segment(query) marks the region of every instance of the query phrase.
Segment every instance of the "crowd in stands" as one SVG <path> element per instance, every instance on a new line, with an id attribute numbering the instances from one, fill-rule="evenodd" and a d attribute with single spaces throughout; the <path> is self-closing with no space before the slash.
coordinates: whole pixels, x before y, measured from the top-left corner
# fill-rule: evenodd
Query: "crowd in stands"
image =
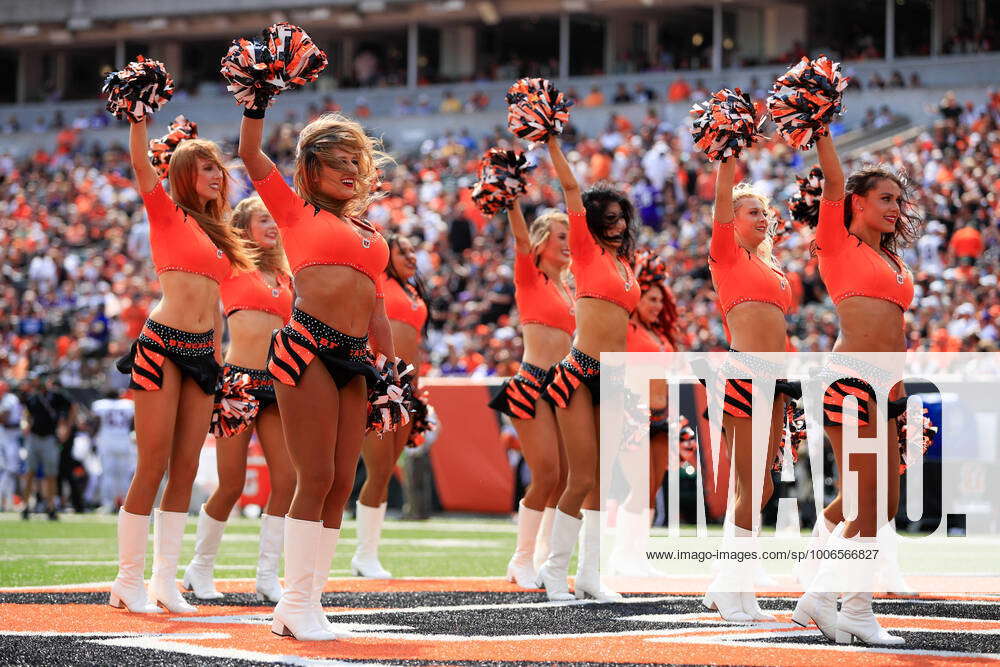
<path id="1" fill-rule="evenodd" d="M 148 227 L 123 147 L 86 147 L 75 144 L 72 132 L 52 155 L 40 150 L 27 158 L 0 157 L 0 377 L 16 384 L 43 372 L 54 374 L 64 389 L 124 387 L 128 380 L 114 371 L 113 362 L 135 337 L 159 292 L 148 249 Z M 418 270 L 429 289 L 431 310 L 425 375 L 508 375 L 521 355 L 516 309 L 513 305 L 512 248 L 504 215 L 488 220 L 472 205 L 469 193 L 478 159 L 488 145 L 512 146 L 510 135 L 498 129 L 493 137 L 449 133 L 398 160 L 386 173 L 385 196 L 369 210 L 369 218 L 385 229 L 398 229 L 418 240 Z M 915 185 L 915 201 L 927 221 L 917 242 L 904 255 L 915 276 L 917 297 L 906 317 L 911 350 L 996 350 L 1000 333 L 1000 227 L 1000 95 L 967 103 L 943 99 L 939 122 L 915 139 L 864 157 L 904 168 Z M 635 203 L 643 242 L 666 257 L 680 314 L 680 349 L 689 350 L 726 349 L 707 264 L 715 172 L 693 148 L 687 127 L 667 124 L 652 111 L 640 125 L 615 114 L 599 136 L 581 136 L 570 127 L 563 137 L 568 158 L 582 185 L 607 180 L 626 191 Z M 810 231 L 798 229 L 777 247 L 777 257 L 792 279 L 798 306 L 789 323 L 793 342 L 799 350 L 829 351 L 837 335 L 837 319 L 809 252 Z M 795 187 L 794 175 L 804 172 L 803 156 L 778 143 L 763 143 L 751 150 L 739 174 L 775 200 L 780 210 Z M 528 151 L 537 164 L 524 203 L 529 219 L 543 208 L 560 205 L 559 189 L 541 149 Z M 272 123 L 266 148 L 288 175 L 298 129 L 296 123 Z M 250 191 L 238 160 L 233 161 L 234 200 Z"/>

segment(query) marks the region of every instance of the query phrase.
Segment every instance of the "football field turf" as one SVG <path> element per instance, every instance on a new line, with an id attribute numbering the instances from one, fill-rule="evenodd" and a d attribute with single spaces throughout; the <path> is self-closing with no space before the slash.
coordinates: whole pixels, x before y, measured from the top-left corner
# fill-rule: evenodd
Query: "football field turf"
<path id="1" fill-rule="evenodd" d="M 907 598 L 879 597 L 873 606 L 883 626 L 907 639 L 904 647 L 883 648 L 837 645 L 823 638 L 815 627 L 802 628 L 789 621 L 798 592 L 770 590 L 759 595 L 761 608 L 777 617 L 774 622 L 731 624 L 703 608 L 696 581 L 685 594 L 630 594 L 618 603 L 598 604 L 591 601 L 548 602 L 543 592 L 521 590 L 501 578 L 515 542 L 515 525 L 509 518 L 443 517 L 424 522 L 387 521 L 380 552 L 383 564 L 399 578 L 381 581 L 356 578 L 348 573 L 356 535 L 353 521 L 347 521 L 322 602 L 329 619 L 352 636 L 329 642 L 298 642 L 269 633 L 272 605 L 257 601 L 252 593 L 259 522 L 239 517 L 227 527 L 216 566 L 217 583 L 225 598 L 204 603 L 184 594 L 198 609 L 196 614 L 134 614 L 108 606 L 108 587 L 116 572 L 115 517 L 67 515 L 52 523 L 39 514 L 26 523 L 16 514 L 0 515 L 0 664 L 146 665 L 362 665 L 567 665 L 626 664 L 871 665 L 1000 663 L 1000 595 L 924 595 Z M 183 545 L 181 568 L 193 553 L 195 517 L 190 517 Z M 147 578 L 153 557 L 147 556 Z"/>

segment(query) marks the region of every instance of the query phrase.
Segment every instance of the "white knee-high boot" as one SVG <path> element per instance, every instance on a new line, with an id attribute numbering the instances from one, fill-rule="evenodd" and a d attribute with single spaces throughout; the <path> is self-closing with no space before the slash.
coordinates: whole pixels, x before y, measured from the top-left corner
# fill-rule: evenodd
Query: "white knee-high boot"
<path id="1" fill-rule="evenodd" d="M 335 625 L 330 622 L 322 607 L 322 595 L 329 577 L 329 573 L 341 531 L 339 528 L 333 529 L 324 526 L 321 531 L 317 552 L 310 598 L 310 604 L 319 621 L 321 627 L 339 639 L 351 636 L 348 632 L 338 631 Z"/>
<path id="2" fill-rule="evenodd" d="M 284 517 L 264 514 L 261 521 L 258 563 L 257 565 L 255 591 L 258 600 L 276 603 L 283 594 L 278 575 L 280 558 L 283 550 L 284 522 Z"/>
<path id="3" fill-rule="evenodd" d="M 533 566 L 536 572 L 539 570 L 546 560 L 550 551 L 550 541 L 555 514 L 557 510 L 555 507 L 546 507 L 543 512 L 541 521 L 538 532 L 534 549 Z"/>
<path id="4" fill-rule="evenodd" d="M 893 520 L 880 527 L 877 534 L 878 540 L 878 553 L 877 560 L 881 582 L 880 590 L 896 595 L 905 596 L 912 596 L 918 594 L 903 577 L 899 562 L 898 544 L 899 538 Z"/>
<path id="5" fill-rule="evenodd" d="M 176 575 L 184 531 L 188 516 L 186 512 L 170 512 L 157 509 L 154 515 L 154 557 L 153 570 L 149 585 L 149 599 L 164 606 L 170 611 L 176 613 L 192 613 L 197 611 L 196 607 L 187 603 L 181 595 L 176 583 Z"/>
<path id="6" fill-rule="evenodd" d="M 588 597 L 593 598 L 600 602 L 612 602 L 622 600 L 622 596 L 616 592 L 604 587 L 600 578 L 601 536 L 602 515 L 600 511 L 583 509 L 582 537 L 574 588 L 575 598 L 582 599 Z"/>
<path id="7" fill-rule="evenodd" d="M 545 562 L 538 571 L 536 587 L 545 588 L 548 599 L 554 601 L 574 600 L 574 595 L 569 592 L 568 579 L 568 571 L 569 563 L 581 529 L 582 520 L 568 515 L 557 509 L 553 521 L 550 552 Z"/>
<path id="8" fill-rule="evenodd" d="M 797 603 L 792 616 L 792 621 L 806 628 L 812 621 L 829 640 L 836 639 L 837 621 L 837 603 L 838 591 L 843 587 L 844 561 L 826 558 L 821 560 L 818 569 L 809 586 Z M 844 524 L 842 523 L 836 526 L 826 542 L 825 548 L 832 550 L 852 549 L 851 543 L 843 538 Z"/>
<path id="9" fill-rule="evenodd" d="M 507 566 L 506 577 L 507 581 L 512 582 L 523 588 L 534 588 L 537 573 L 533 565 L 534 552 L 538 530 L 543 517 L 543 512 L 525 507 L 523 500 L 519 503 L 518 518 L 518 525 L 516 549 Z"/>
<path id="10" fill-rule="evenodd" d="M 285 589 L 274 610 L 272 632 L 284 636 L 291 636 L 302 641 L 319 641 L 336 639 L 335 635 L 324 628 L 312 601 L 314 582 L 316 577 L 317 555 L 320 551 L 323 526 L 321 521 L 303 521 L 286 516 L 284 521 Z"/>
<path id="11" fill-rule="evenodd" d="M 387 503 L 383 503 L 377 508 L 369 507 L 358 502 L 356 506 L 357 544 L 356 551 L 351 561 L 351 567 L 356 575 L 368 578 L 381 579 L 391 578 L 392 574 L 383 568 L 378 557 L 378 549 Z"/>
<path id="12" fill-rule="evenodd" d="M 615 535 L 615 545 L 611 558 L 612 568 L 615 573 L 623 576 L 636 577 L 650 577 L 660 575 L 658 571 L 649 561 L 647 555 L 650 532 L 651 511 L 648 507 L 637 513 L 621 508 L 617 516 L 617 525 Z"/>
<path id="13" fill-rule="evenodd" d="M 747 622 L 754 620 L 750 613 L 744 609 L 744 595 L 740 590 L 751 585 L 751 562 L 732 556 L 723 556 L 717 561 L 718 571 L 709 586 L 703 599 L 704 606 L 712 610 L 718 610 L 722 619 L 733 622 Z M 720 551 L 730 553 L 746 550 L 749 544 L 747 538 L 752 536 L 752 532 L 738 527 L 726 520 L 723 527 L 723 538 Z"/>
<path id="14" fill-rule="evenodd" d="M 118 608 L 124 607 L 133 612 L 142 613 L 162 613 L 161 609 L 153 602 L 148 601 L 143 579 L 150 515 L 135 515 L 121 509 L 118 515 L 118 545 L 119 567 L 116 578 L 111 587 L 109 602 L 111 606 Z"/>
<path id="15" fill-rule="evenodd" d="M 827 521 L 822 512 L 817 518 L 806 553 L 814 553 L 824 547 L 836 526 Z M 807 590 L 820 565 L 820 558 L 809 557 L 797 563 L 794 569 L 795 575 L 803 589 Z"/>
<path id="16" fill-rule="evenodd" d="M 207 514 L 205 505 L 201 505 L 197 526 L 194 556 L 185 569 L 182 584 L 186 590 L 192 591 L 197 598 L 206 600 L 223 598 L 223 595 L 216 590 L 214 584 L 214 566 L 220 542 L 226 525 L 226 521 L 217 521 Z"/>
<path id="17" fill-rule="evenodd" d="M 843 595 L 840 612 L 837 617 L 836 642 L 843 644 L 851 644 L 855 639 L 865 644 L 882 646 L 903 645 L 906 639 L 888 633 L 879 624 L 872 610 L 872 603 L 875 587 L 876 571 L 880 565 L 876 560 L 870 560 L 862 557 L 871 550 L 878 547 L 878 538 L 863 538 L 859 536 L 849 539 L 844 539 L 844 548 L 857 556 L 845 561 L 846 576 L 842 577 L 847 591 Z"/>

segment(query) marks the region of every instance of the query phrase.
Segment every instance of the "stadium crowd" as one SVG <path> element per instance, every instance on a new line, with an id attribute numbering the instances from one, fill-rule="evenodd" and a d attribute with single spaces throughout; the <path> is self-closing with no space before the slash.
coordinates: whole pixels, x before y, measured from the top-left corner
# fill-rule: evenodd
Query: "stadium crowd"
<path id="1" fill-rule="evenodd" d="M 44 376 L 86 407 L 99 392 L 126 387 L 128 378 L 114 371 L 113 362 L 138 333 L 159 291 L 149 254 L 148 228 L 123 147 L 85 146 L 71 127 L 62 131 L 54 154 L 38 151 L 27 157 L 0 155 L 0 374 L 22 398 L 34 379 Z M 418 240 L 418 270 L 429 289 L 430 311 L 424 377 L 512 375 L 521 356 L 517 314 L 513 304 L 512 249 L 504 215 L 488 220 L 472 205 L 469 191 L 482 150 L 490 146 L 512 146 L 511 136 L 499 129 L 485 138 L 450 132 L 399 159 L 385 174 L 385 196 L 369 210 L 369 219 L 384 229 L 397 229 Z M 935 125 L 911 141 L 899 142 L 861 159 L 887 162 L 904 169 L 915 185 L 915 202 L 927 220 L 921 235 L 904 257 L 914 271 L 917 294 L 914 308 L 906 314 L 910 349 L 945 351 L 996 350 L 1000 336 L 1000 203 L 1000 93 L 964 103 L 946 96 Z M 607 180 L 629 193 L 636 206 L 642 241 L 666 258 L 679 311 L 679 347 L 684 350 L 727 349 L 707 265 L 714 172 L 692 146 L 688 128 L 663 122 L 653 106 L 639 126 L 613 113 L 600 136 L 581 136 L 570 127 L 563 136 L 570 162 L 581 184 Z M 809 251 L 810 231 L 798 229 L 786 235 L 775 253 L 794 284 L 797 307 L 790 320 L 793 343 L 800 350 L 829 351 L 837 335 L 837 320 Z M 752 149 L 741 177 L 755 183 L 787 218 L 784 202 L 795 189 L 795 176 L 806 171 L 801 157 L 779 142 L 767 142 Z M 537 148 L 528 155 L 537 164 L 524 205 L 529 217 L 561 200 L 548 162 Z M 265 147 L 289 176 L 298 122 L 276 123 Z M 232 160 L 233 202 L 249 192 L 249 182 L 238 160 Z"/>

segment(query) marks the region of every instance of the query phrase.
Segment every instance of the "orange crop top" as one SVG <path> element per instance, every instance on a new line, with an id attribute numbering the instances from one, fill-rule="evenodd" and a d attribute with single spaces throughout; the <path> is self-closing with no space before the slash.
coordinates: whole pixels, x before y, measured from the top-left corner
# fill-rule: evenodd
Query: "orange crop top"
<path id="1" fill-rule="evenodd" d="M 913 278 L 900 259 L 901 269 L 897 271 L 879 252 L 848 231 L 844 222 L 844 200 L 834 202 L 822 199 L 820 205 L 819 220 L 815 237 L 821 277 L 834 303 L 838 304 L 850 296 L 863 296 L 886 300 L 896 304 L 904 311 L 910 307 L 914 294 Z"/>
<path id="2" fill-rule="evenodd" d="M 738 245 L 735 236 L 734 223 L 723 223 L 715 222 L 710 245 L 710 270 L 724 320 L 728 312 L 736 305 L 746 302 L 758 302 L 776 305 L 787 315 L 794 306 L 789 282 L 781 272 L 771 267 L 758 257 Z"/>
<path id="3" fill-rule="evenodd" d="M 243 310 L 262 311 L 279 317 L 286 323 L 291 317 L 293 298 L 290 278 L 283 274 L 276 274 L 277 287 L 273 287 L 266 282 L 262 273 L 258 270 L 256 271 L 233 274 L 221 284 L 221 295 L 224 311 L 227 317 L 234 312 Z"/>
<path id="4" fill-rule="evenodd" d="M 142 195 L 150 226 L 150 241 L 153 261 L 157 275 L 169 271 L 179 271 L 203 275 L 221 284 L 231 274 L 232 266 L 226 254 L 214 244 L 196 220 L 185 213 L 180 207 L 163 189 L 162 182 L 158 182 L 153 190 Z"/>
<path id="5" fill-rule="evenodd" d="M 615 303 L 630 313 L 634 310 L 641 297 L 640 290 L 629 262 L 623 262 L 627 278 L 622 279 L 615 257 L 598 244 L 587 227 L 586 214 L 582 212 L 570 212 L 569 217 L 569 240 L 572 259 L 571 269 L 576 282 L 576 298 L 591 297 Z"/>
<path id="6" fill-rule="evenodd" d="M 304 268 L 316 265 L 335 265 L 348 266 L 364 274 L 374 282 L 377 297 L 383 297 L 383 273 L 388 263 L 389 249 L 383 237 L 373 227 L 371 237 L 363 237 L 354 228 L 353 223 L 312 205 L 300 198 L 288 185 L 275 167 L 263 180 L 253 182 L 255 187 L 280 229 L 284 249 L 294 275 Z"/>
<path id="7" fill-rule="evenodd" d="M 408 286 L 404 288 L 400 283 L 386 275 L 383 279 L 385 299 L 384 303 L 388 319 L 402 322 L 411 326 L 420 334 L 427 319 L 428 311 L 426 304 L 417 293 L 415 288 Z"/>
<path id="8" fill-rule="evenodd" d="M 676 350 L 670 343 L 670 342 L 656 333 L 643 326 L 641 326 L 634 321 L 630 321 L 627 334 L 626 352 L 672 352 Z"/>
<path id="9" fill-rule="evenodd" d="M 514 273 L 515 297 L 521 324 L 540 324 L 563 330 L 572 337 L 575 329 L 575 304 L 567 301 L 556 284 L 537 267 L 531 254 L 518 252 L 515 256 L 515 269 Z M 569 294 L 569 289 L 564 285 L 565 294 Z"/>

